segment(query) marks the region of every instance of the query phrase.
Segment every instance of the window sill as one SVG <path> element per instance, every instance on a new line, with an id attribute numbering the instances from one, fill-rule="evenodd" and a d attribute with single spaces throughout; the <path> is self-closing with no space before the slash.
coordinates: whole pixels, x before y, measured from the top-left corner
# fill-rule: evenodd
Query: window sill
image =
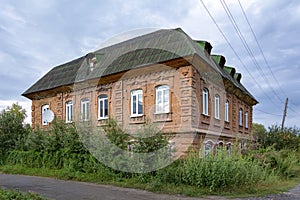
<path id="1" fill-rule="evenodd" d="M 243 133 L 243 126 L 239 125 L 239 132 L 242 133 Z"/>
<path id="2" fill-rule="evenodd" d="M 167 111 L 169 112 L 155 112 L 154 115 L 165 114 L 169 114 L 171 112 Z"/>
<path id="3" fill-rule="evenodd" d="M 99 121 L 103 120 L 107 120 L 108 118 L 109 117 L 105 117 L 101 118 L 96 119 Z"/>
<path id="4" fill-rule="evenodd" d="M 136 115 L 131 115 L 130 118 L 134 118 L 143 117 L 143 114 L 140 114 Z"/>
<path id="5" fill-rule="evenodd" d="M 172 113 L 168 112 L 169 113 L 154 113 L 154 121 L 157 122 L 165 122 L 172 121 Z"/>
<path id="6" fill-rule="evenodd" d="M 101 118 L 99 119 L 98 120 L 97 126 L 98 125 L 99 126 L 103 126 L 108 124 L 108 118 Z"/>
<path id="7" fill-rule="evenodd" d="M 140 124 L 145 123 L 145 116 L 143 115 L 133 115 L 135 116 L 130 116 L 130 118 L 129 123 L 132 124 Z"/>
<path id="8" fill-rule="evenodd" d="M 224 128 L 226 129 L 230 129 L 230 122 L 229 121 L 225 121 L 224 124 Z"/>
<path id="9" fill-rule="evenodd" d="M 210 124 L 210 116 L 202 113 L 202 118 L 201 116 L 202 120 L 201 118 L 201 123 L 208 125 Z"/>

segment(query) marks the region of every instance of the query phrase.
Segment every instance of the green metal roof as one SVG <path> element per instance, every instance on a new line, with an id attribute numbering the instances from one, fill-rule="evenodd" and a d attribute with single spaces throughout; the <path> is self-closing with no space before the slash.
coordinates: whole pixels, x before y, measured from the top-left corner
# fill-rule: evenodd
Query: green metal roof
<path id="1" fill-rule="evenodd" d="M 219 73 L 219 74 L 233 82 L 239 88 L 247 93 L 250 97 L 254 99 L 248 91 L 239 83 L 228 75 L 228 67 L 221 68 L 215 63 L 219 63 L 221 58 L 213 56 L 214 63 L 205 55 L 205 49 L 209 51 L 211 50 L 211 45 L 205 41 L 194 41 L 181 29 L 163 29 L 131 39 L 111 46 L 100 49 L 87 55 L 53 68 L 48 73 L 22 94 L 24 96 L 34 93 L 72 84 L 83 81 L 90 80 L 130 70 L 136 68 L 145 66 L 191 55 L 197 55 L 210 64 L 211 67 Z M 97 63 L 93 71 L 90 71 L 90 67 L 87 61 L 91 54 L 96 57 Z"/>
<path id="2" fill-rule="evenodd" d="M 223 66 L 225 67 L 223 68 L 225 72 L 227 72 L 229 75 L 234 74 L 235 74 L 235 68 L 227 66 Z"/>
<path id="3" fill-rule="evenodd" d="M 222 56 L 220 55 L 211 55 L 212 59 L 218 64 L 220 63 L 221 59 Z"/>

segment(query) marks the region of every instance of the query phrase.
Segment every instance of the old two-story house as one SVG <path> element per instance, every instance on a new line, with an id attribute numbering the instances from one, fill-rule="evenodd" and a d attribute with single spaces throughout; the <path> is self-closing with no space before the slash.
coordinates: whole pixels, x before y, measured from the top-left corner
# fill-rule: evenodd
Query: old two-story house
<path id="1" fill-rule="evenodd" d="M 174 134 L 173 142 L 178 151 L 185 151 L 190 144 L 200 148 L 203 143 L 205 151 L 209 151 L 217 146 L 230 145 L 236 140 L 241 142 L 245 139 L 250 139 L 252 120 L 252 107 L 258 102 L 241 83 L 241 74 L 236 72 L 234 67 L 225 66 L 226 59 L 221 55 L 211 55 L 212 47 L 209 42 L 191 39 L 187 34 L 180 29 L 160 30 L 144 35 L 110 46 L 97 50 L 79 58 L 55 67 L 26 91 L 22 95 L 32 100 L 32 127 L 47 127 L 51 124 L 43 114 L 48 110 L 52 110 L 55 117 L 62 119 L 67 123 L 74 123 L 82 121 L 91 121 L 99 126 L 106 124 L 108 118 L 114 118 L 123 129 L 133 131 L 148 120 L 156 124 L 162 131 Z"/>

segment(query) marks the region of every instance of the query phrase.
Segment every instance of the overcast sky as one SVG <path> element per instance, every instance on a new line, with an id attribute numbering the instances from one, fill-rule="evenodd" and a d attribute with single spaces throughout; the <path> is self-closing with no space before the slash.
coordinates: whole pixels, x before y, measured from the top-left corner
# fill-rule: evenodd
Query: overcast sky
<path id="1" fill-rule="evenodd" d="M 300 61 L 299 57 L 300 47 L 300 0 L 294 0 L 285 1 L 279 0 L 239 0 L 246 14 L 264 54 L 262 55 L 237 0 L 226 0 L 229 9 L 252 53 L 248 53 L 225 12 L 220 1 L 202 0 L 231 45 L 229 45 L 204 8 L 200 0 L 126 0 L 114 0 L 110 1 L 88 0 L 84 1 L 58 0 L 37 1 L 29 0 L 0 0 L 0 81 L 0 110 L 16 101 L 28 110 L 27 114 L 30 115 L 30 101 L 20 95 L 53 67 L 84 55 L 95 50 L 112 37 L 128 31 L 137 30 L 141 32 L 157 29 L 182 28 L 188 35 L 194 39 L 209 41 L 213 47 L 212 53 L 225 55 L 227 61 L 226 65 L 234 66 L 243 75 L 242 80 L 243 85 L 251 92 L 260 103 L 254 107 L 254 122 L 263 123 L 266 127 L 272 124 L 281 124 L 285 98 L 289 97 L 289 106 L 286 121 L 287 126 L 299 126 L 300 100 Z M 231 47 L 235 48 L 236 56 Z"/>

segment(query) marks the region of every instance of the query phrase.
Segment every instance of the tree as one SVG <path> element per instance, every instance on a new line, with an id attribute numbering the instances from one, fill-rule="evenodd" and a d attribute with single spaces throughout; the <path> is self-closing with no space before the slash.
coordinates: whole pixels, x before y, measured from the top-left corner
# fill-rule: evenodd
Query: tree
<path id="1" fill-rule="evenodd" d="M 0 156 L 2 156 L 9 151 L 13 149 L 20 149 L 24 148 L 25 144 L 25 140 L 30 130 L 30 126 L 24 124 L 24 121 L 26 117 L 26 111 L 21 106 L 17 104 L 13 104 L 11 107 L 7 107 L 7 109 L 2 110 L 0 114 Z"/>
<path id="2" fill-rule="evenodd" d="M 254 139 L 260 146 L 265 141 L 266 137 L 266 130 L 263 124 L 253 123 L 252 126 L 252 134 L 254 138 Z"/>
<path id="3" fill-rule="evenodd" d="M 298 150 L 300 146 L 300 136 L 299 138 L 300 130 L 296 127 L 284 127 L 283 129 L 279 126 L 278 125 L 274 125 L 270 126 L 267 131 L 265 128 L 262 124 L 257 124 L 253 123 L 253 128 L 252 130 L 253 136 L 258 145 L 265 148 L 271 146 L 273 146 L 276 150 L 287 149 Z"/>
<path id="4" fill-rule="evenodd" d="M 266 138 L 264 142 L 264 146 L 275 146 L 273 147 L 277 150 L 286 149 L 298 150 L 299 148 L 299 137 L 300 131 L 298 128 L 294 127 L 284 127 L 283 130 L 280 126 L 276 125 L 272 125 L 272 126 L 267 129 L 269 129 L 267 133 L 266 134 Z"/>

